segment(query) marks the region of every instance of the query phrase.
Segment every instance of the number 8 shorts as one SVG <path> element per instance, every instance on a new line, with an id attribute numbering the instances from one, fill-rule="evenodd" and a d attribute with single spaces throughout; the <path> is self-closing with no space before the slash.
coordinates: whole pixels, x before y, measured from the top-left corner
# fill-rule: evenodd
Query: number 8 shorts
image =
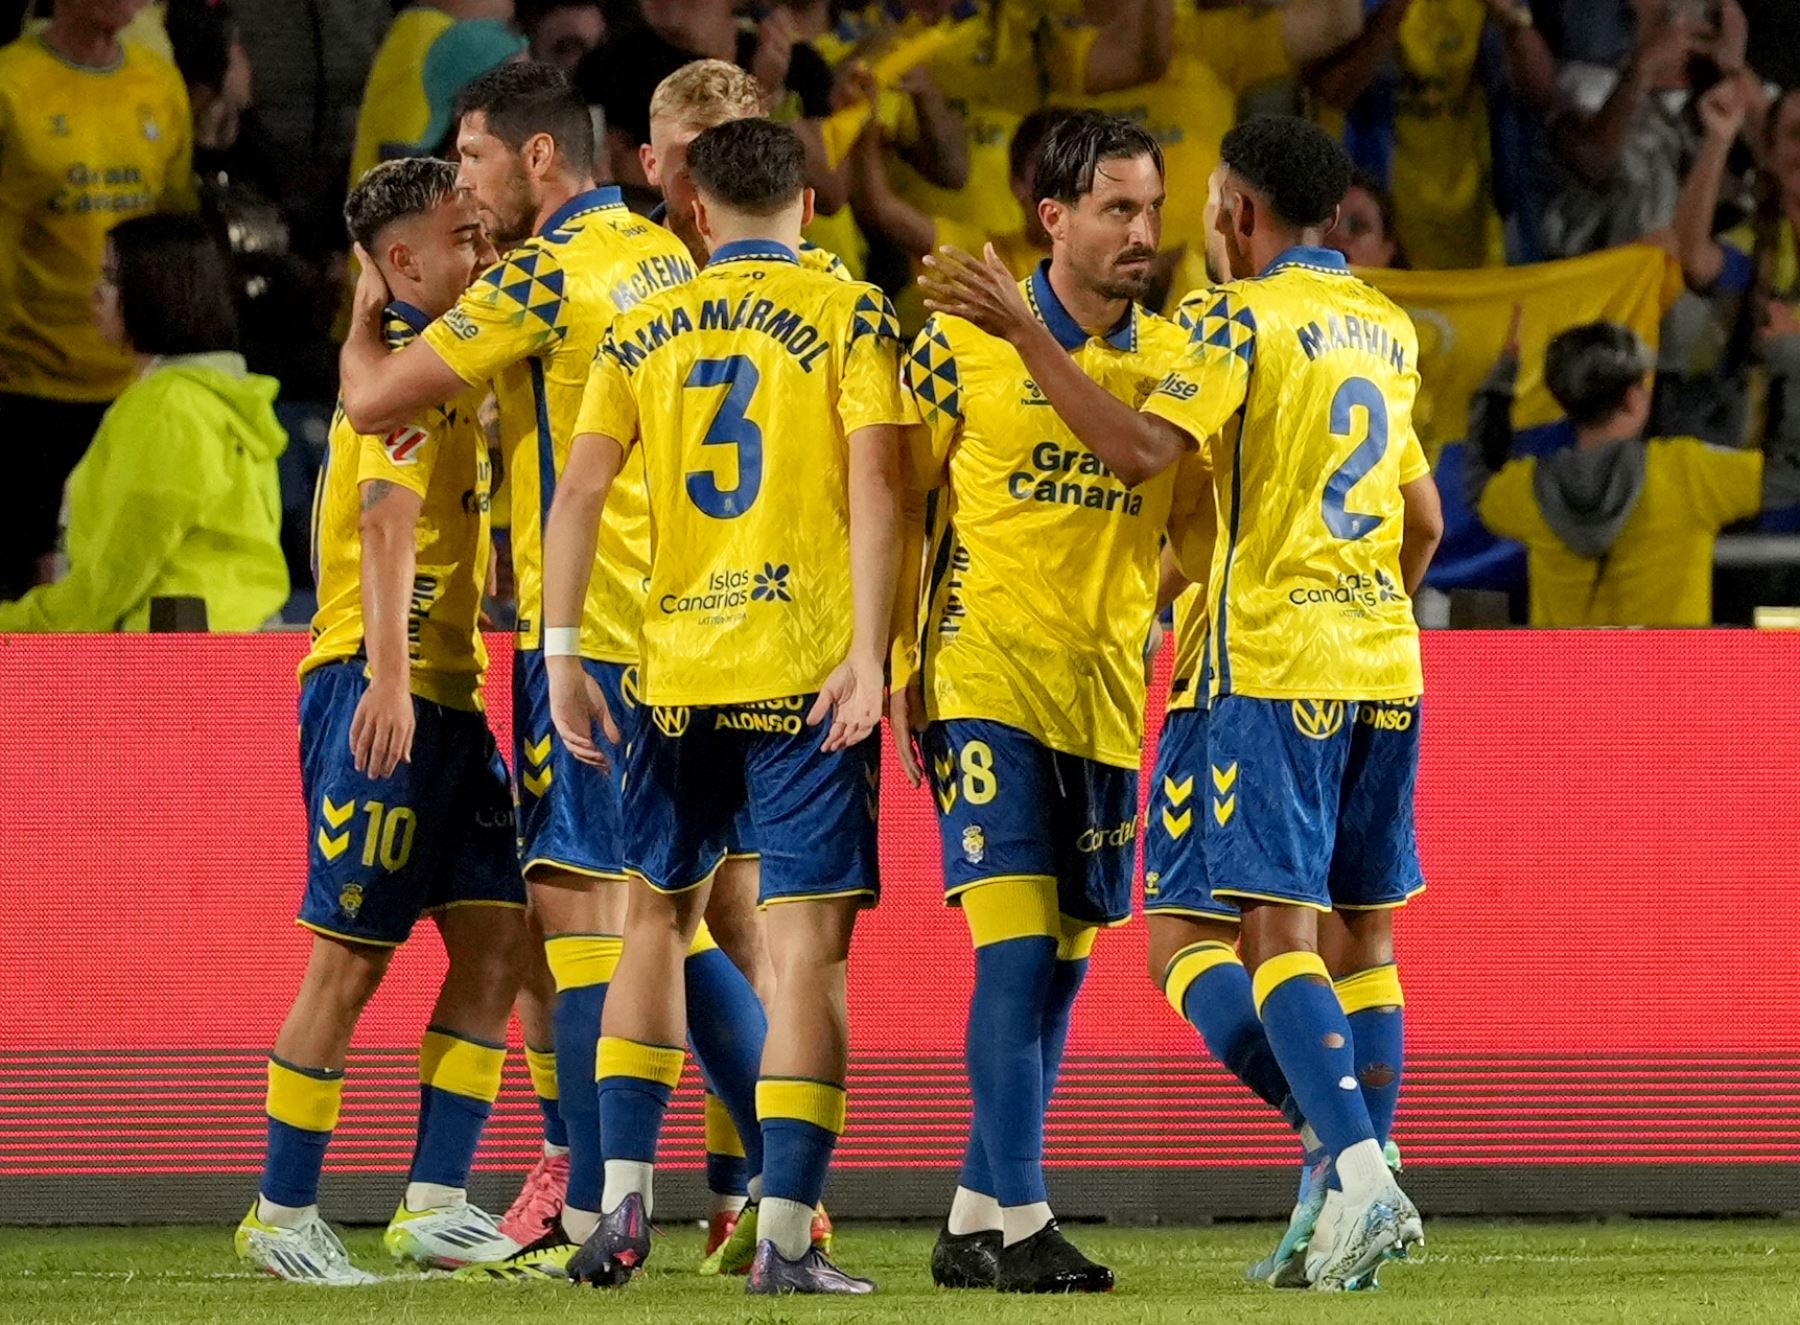
<path id="1" fill-rule="evenodd" d="M 1053 750 L 1022 730 L 989 720 L 952 719 L 930 724 L 922 741 L 939 816 L 946 900 L 953 904 L 963 892 L 989 881 L 1037 876 L 1055 878 L 1061 915 L 1089 925 L 1117 924 L 1129 918 L 1137 828 L 1137 769 L 1116 767 Z"/>
<path id="2" fill-rule="evenodd" d="M 368 685 L 359 662 L 324 665 L 304 678 L 299 702 L 302 781 L 308 816 L 308 875 L 297 923 L 320 934 L 380 947 L 401 945 L 420 915 L 468 905 L 524 906 L 525 894 L 515 851 L 513 807 L 505 769 L 483 713 L 453 709 L 415 697 L 416 729 L 411 757 L 386 778 L 374 779 L 353 767 L 349 734 L 355 710 Z"/>

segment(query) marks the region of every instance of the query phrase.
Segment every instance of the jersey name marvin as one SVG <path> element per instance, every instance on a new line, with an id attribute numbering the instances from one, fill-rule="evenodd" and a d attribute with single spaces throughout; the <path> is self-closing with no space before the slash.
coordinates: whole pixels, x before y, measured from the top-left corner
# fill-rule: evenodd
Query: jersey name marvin
<path id="1" fill-rule="evenodd" d="M 1298 328 L 1296 332 L 1302 349 L 1309 361 L 1318 359 L 1321 355 L 1341 350 L 1356 350 L 1387 362 L 1397 374 L 1406 373 L 1406 351 L 1404 342 L 1380 322 L 1353 314 L 1346 314 L 1341 318 L 1334 314 L 1326 316 L 1324 328 L 1316 320 Z"/>
<path id="2" fill-rule="evenodd" d="M 1131 516 L 1141 514 L 1143 497 L 1124 488 L 1116 476 L 1100 459 L 1085 449 L 1064 446 L 1047 439 L 1032 448 L 1031 463 L 1036 472 L 1017 470 L 1007 477 L 1008 492 L 1015 500 L 1062 504 Z M 1091 483 L 1079 481 L 1084 478 L 1099 480 Z"/>
<path id="3" fill-rule="evenodd" d="M 831 344 L 802 314 L 750 293 L 740 298 L 734 309 L 729 298 L 706 299 L 699 307 L 698 330 L 737 331 L 759 331 L 786 348 L 803 370 L 810 373 Z M 697 330 L 688 308 L 678 305 L 668 312 L 649 319 L 636 329 L 630 340 L 610 337 L 600 349 L 628 373 L 634 371 L 650 353 L 679 336 Z"/>

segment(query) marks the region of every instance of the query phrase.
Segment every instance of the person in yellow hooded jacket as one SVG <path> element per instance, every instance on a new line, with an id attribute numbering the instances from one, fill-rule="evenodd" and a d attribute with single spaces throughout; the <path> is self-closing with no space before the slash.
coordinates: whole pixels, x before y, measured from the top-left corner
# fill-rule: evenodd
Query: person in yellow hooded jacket
<path id="1" fill-rule="evenodd" d="M 289 595 L 289 579 L 279 540 L 281 505 L 276 461 L 288 441 L 272 410 L 279 383 L 248 372 L 237 348 L 237 325 L 227 257 L 202 222 L 193 216 L 155 214 L 124 221 L 111 232 L 95 301 L 99 326 L 133 356 L 141 372 L 107 410 L 93 444 L 71 474 L 66 491 L 68 574 L 0 607 L 0 632 L 103 632 L 148 630 L 154 599 L 203 599 L 209 630 L 253 631 L 278 613 Z"/>

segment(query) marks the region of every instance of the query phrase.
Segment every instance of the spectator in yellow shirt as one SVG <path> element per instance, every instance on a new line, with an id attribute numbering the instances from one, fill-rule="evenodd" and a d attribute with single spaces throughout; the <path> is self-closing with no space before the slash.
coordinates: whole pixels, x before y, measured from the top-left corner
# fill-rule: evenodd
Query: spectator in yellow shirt
<path id="1" fill-rule="evenodd" d="M 144 7 L 144 0 L 56 0 L 48 26 L 0 49 L 0 432 L 7 440 L 13 500 L 10 517 L 0 527 L 0 599 L 12 598 L 49 575 L 64 481 L 92 438 L 106 407 L 134 376 L 131 359 L 101 336 L 90 297 L 99 276 L 106 233 L 119 221 L 158 210 L 189 210 L 195 205 L 190 108 L 181 77 L 166 59 L 119 36 Z"/>
<path id="2" fill-rule="evenodd" d="M 1647 346 L 1626 327 L 1604 322 L 1573 328 L 1550 342 L 1544 367 L 1545 384 L 1576 427 L 1576 446 L 1544 456 L 1512 458 L 1511 405 L 1519 368 L 1515 315 L 1514 339 L 1474 403 L 1468 445 L 1469 501 L 1492 532 L 1524 543 L 1528 560 L 1530 623 L 1536 627 L 1634 626 L 1666 627 L 1711 625 L 1714 543 L 1721 528 L 1770 508 L 1800 501 L 1800 468 L 1787 441 L 1769 452 L 1720 448 L 1686 437 L 1645 439 L 1650 416 L 1653 357 Z"/>

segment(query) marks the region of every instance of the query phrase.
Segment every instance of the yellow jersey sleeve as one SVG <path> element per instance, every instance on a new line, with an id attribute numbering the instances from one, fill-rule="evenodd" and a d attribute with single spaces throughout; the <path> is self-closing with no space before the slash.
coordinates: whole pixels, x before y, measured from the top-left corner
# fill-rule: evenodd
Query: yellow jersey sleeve
<path id="1" fill-rule="evenodd" d="M 838 389 L 839 420 L 846 437 L 861 428 L 882 425 L 906 425 L 919 418 L 908 394 L 902 392 L 899 363 L 899 327 L 893 306 L 879 289 L 869 287 L 859 296 L 850 321 L 849 339 Z"/>
<path id="2" fill-rule="evenodd" d="M 553 351 L 565 335 L 562 315 L 566 276 L 555 249 L 530 241 L 492 266 L 460 297 L 455 307 L 431 324 L 422 337 L 466 384 L 474 385 L 499 375 L 501 370 L 524 359 Z"/>
<path id="3" fill-rule="evenodd" d="M 1490 531 L 1501 537 L 1524 541 L 1530 538 L 1542 522 L 1533 488 L 1534 458 L 1509 460 L 1483 489 L 1477 507 L 1477 514 Z"/>
<path id="4" fill-rule="evenodd" d="M 1182 323 L 1188 327 L 1187 352 L 1160 382 L 1143 405 L 1143 411 L 1167 420 L 1186 431 L 1201 448 L 1244 406 L 1257 349 L 1257 323 L 1252 309 L 1230 285 L 1206 294 L 1196 312 L 1184 299 Z"/>
<path id="5" fill-rule="evenodd" d="M 1404 486 L 1430 475 L 1431 467 L 1415 428 L 1409 431 L 1401 456 L 1400 469 L 1400 484 Z"/>
<path id="6" fill-rule="evenodd" d="M 1689 495 L 1695 514 L 1707 523 L 1719 528 L 1755 515 L 1761 510 L 1764 455 L 1756 450 L 1719 447 L 1691 438 L 1681 438 L 1669 444 L 1670 453 L 1676 458 L 1683 474 L 1682 486 Z"/>
<path id="7" fill-rule="evenodd" d="M 916 337 L 903 365 L 902 384 L 917 412 L 921 426 L 909 431 L 910 478 L 916 488 L 927 491 L 942 485 L 945 478 L 949 456 L 962 422 L 960 377 L 956 358 L 944 323 L 934 315 Z"/>
<path id="8" fill-rule="evenodd" d="M 638 425 L 637 403 L 632 378 L 623 370 L 614 337 L 609 333 L 595 361 L 582 396 L 573 435 L 595 434 L 610 438 L 629 451 L 637 439 Z"/>

